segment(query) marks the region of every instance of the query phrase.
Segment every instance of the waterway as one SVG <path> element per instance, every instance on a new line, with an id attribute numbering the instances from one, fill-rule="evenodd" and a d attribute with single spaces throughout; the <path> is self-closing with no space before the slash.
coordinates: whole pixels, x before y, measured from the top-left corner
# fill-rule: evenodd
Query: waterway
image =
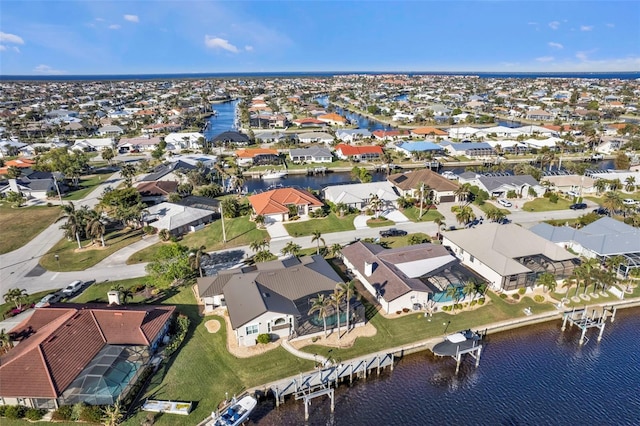
<path id="1" fill-rule="evenodd" d="M 208 125 L 204 132 L 205 140 L 209 140 L 223 132 L 231 130 L 235 130 L 235 122 L 236 108 L 239 101 L 235 99 L 234 101 L 212 104 L 212 108 L 217 112 L 217 114 L 208 118 Z"/>
<path id="2" fill-rule="evenodd" d="M 336 113 L 344 117 L 352 123 L 357 123 L 359 129 L 366 129 L 372 132 L 378 130 L 391 130 L 393 127 L 384 123 L 378 122 L 380 121 L 370 119 L 364 116 L 346 110 L 333 104 L 333 108 Z M 315 98 L 322 107 L 327 108 L 329 104 L 328 96 L 320 96 Z"/>
<path id="3" fill-rule="evenodd" d="M 393 371 L 339 387 L 336 393 L 335 412 L 331 414 L 328 396 L 311 401 L 309 422 L 304 422 L 304 404 L 300 401 L 288 400 L 276 410 L 274 400 L 263 400 L 251 416 L 251 424 L 268 425 L 539 425 L 638 425 L 640 417 L 640 360 L 638 356 L 640 320 L 640 309 L 619 310 L 614 323 L 607 322 L 602 342 L 597 343 L 595 331 L 588 332 L 589 342 L 579 347 L 579 332 L 575 329 L 560 330 L 561 320 L 489 336 L 478 368 L 474 367 L 470 358 L 463 361 L 460 372 L 455 375 L 455 362 L 450 358 L 436 358 L 427 351 L 410 355 L 401 360 Z"/>

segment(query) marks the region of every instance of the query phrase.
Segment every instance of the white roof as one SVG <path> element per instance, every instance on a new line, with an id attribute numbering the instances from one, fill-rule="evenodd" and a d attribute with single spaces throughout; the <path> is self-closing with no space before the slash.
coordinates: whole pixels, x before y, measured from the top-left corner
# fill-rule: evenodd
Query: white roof
<path id="1" fill-rule="evenodd" d="M 172 230 L 190 224 L 208 216 L 212 215 L 212 211 L 201 209 L 165 202 L 159 204 L 149 207 L 148 214 L 145 218 L 146 222 L 154 219 L 158 219 L 150 225 L 160 229 L 165 229 Z"/>
<path id="2" fill-rule="evenodd" d="M 171 133 L 165 136 L 165 142 L 170 143 L 184 143 L 186 138 L 188 142 L 198 142 L 199 138 L 204 137 L 203 134 L 196 132 L 192 132 L 190 133 L 186 132 L 184 133 Z"/>
<path id="3" fill-rule="evenodd" d="M 328 186 L 323 189 L 325 198 L 335 203 L 341 203 L 350 204 L 362 202 L 365 200 L 370 200 L 372 195 L 377 195 L 380 200 L 388 202 L 393 202 L 398 199 L 398 195 L 394 190 L 392 185 L 386 180 L 381 182 L 376 182 L 340 185 Z"/>

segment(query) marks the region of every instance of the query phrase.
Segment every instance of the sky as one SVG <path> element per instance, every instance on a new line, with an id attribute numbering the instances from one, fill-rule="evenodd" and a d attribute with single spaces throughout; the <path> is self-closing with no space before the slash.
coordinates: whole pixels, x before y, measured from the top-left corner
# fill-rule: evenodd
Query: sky
<path id="1" fill-rule="evenodd" d="M 404 1 L 337 1 L 309 0 L 287 1 L 224 1 L 104 0 L 62 1 L 4 0 L 0 3 L 0 75 L 78 75 L 188 73 L 356 71 L 538 72 L 583 72 L 640 71 L 640 2 L 633 0 L 612 1 L 548 0 L 516 1 Z"/>

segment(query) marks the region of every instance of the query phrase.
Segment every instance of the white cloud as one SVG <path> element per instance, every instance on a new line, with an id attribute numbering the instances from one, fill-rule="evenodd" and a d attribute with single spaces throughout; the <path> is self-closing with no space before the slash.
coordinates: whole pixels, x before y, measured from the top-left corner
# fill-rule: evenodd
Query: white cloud
<path id="1" fill-rule="evenodd" d="M 209 36 L 210 35 L 205 35 L 205 46 L 209 48 L 226 50 L 233 53 L 238 53 L 239 51 L 237 47 L 232 44 L 227 40 L 221 38 Z"/>
<path id="2" fill-rule="evenodd" d="M 61 70 L 57 70 L 47 65 L 42 64 L 37 66 L 32 70 L 36 73 L 41 74 L 54 75 L 65 74 L 66 72 Z"/>
<path id="3" fill-rule="evenodd" d="M 16 46 L 13 46 L 13 50 L 17 53 L 21 53 L 20 49 Z"/>
<path id="4" fill-rule="evenodd" d="M 246 51 L 250 51 L 249 52 L 254 50 L 253 46 L 247 45 L 246 44 L 245 49 Z"/>
<path id="5" fill-rule="evenodd" d="M 545 57 L 540 57 L 536 58 L 536 61 L 541 62 L 550 62 L 554 60 L 554 57 L 552 56 L 543 56 Z"/>
<path id="6" fill-rule="evenodd" d="M 582 61 L 587 61 L 588 59 L 588 52 L 580 51 L 575 54 L 575 56 L 576 58 Z"/>
<path id="7" fill-rule="evenodd" d="M 117 24 L 113 24 L 108 26 L 108 29 L 115 30 L 120 29 L 121 27 L 121 26 Z"/>
<path id="8" fill-rule="evenodd" d="M 564 46 L 562 44 L 555 42 L 549 42 L 548 45 L 549 47 L 557 49 L 563 49 Z"/>
<path id="9" fill-rule="evenodd" d="M 101 18 L 97 17 L 99 18 L 95 18 L 96 21 L 101 22 L 105 21 L 105 19 Z"/>
<path id="10" fill-rule="evenodd" d="M 22 45 L 24 44 L 24 40 L 19 36 L 12 34 L 1 32 L 0 33 L 0 42 L 8 43 L 13 44 L 18 44 Z"/>
<path id="11" fill-rule="evenodd" d="M 594 27 L 593 26 L 583 25 L 581 27 L 580 25 L 580 30 L 583 31 L 592 31 Z"/>
<path id="12" fill-rule="evenodd" d="M 609 28 L 614 28 L 615 26 L 616 25 L 612 23 L 608 23 L 605 25 Z"/>
<path id="13" fill-rule="evenodd" d="M 548 24 L 551 29 L 556 30 L 559 28 L 560 24 L 560 22 L 558 21 L 552 21 L 548 23 Z"/>
<path id="14" fill-rule="evenodd" d="M 5 47 L 7 46 L 1 45 L 0 46 L 0 51 L 6 51 L 7 48 Z"/>
<path id="15" fill-rule="evenodd" d="M 139 18 L 137 15 L 125 14 L 124 17 L 125 20 L 131 22 L 137 23 L 139 22 Z"/>

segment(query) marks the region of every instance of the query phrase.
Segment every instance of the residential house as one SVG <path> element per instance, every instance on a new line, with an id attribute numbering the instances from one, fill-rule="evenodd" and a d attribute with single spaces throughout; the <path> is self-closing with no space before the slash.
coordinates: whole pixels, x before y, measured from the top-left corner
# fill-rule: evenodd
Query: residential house
<path id="1" fill-rule="evenodd" d="M 328 113 L 330 114 L 325 114 L 317 116 L 317 120 L 324 122 L 332 126 L 343 126 L 347 124 L 347 120 L 343 117 L 338 114 L 334 113 Z"/>
<path id="2" fill-rule="evenodd" d="M 289 206 L 294 206 L 296 211 L 296 216 L 302 216 L 307 215 L 312 211 L 323 207 L 323 203 L 310 193 L 304 190 L 293 188 L 280 188 L 249 196 L 248 199 L 252 207 L 254 214 L 264 216 L 267 222 L 281 222 L 289 220 L 291 210 Z"/>
<path id="3" fill-rule="evenodd" d="M 302 143 L 316 143 L 331 144 L 334 140 L 334 136 L 328 133 L 322 132 L 308 132 L 306 133 L 300 133 L 298 136 L 298 140 Z"/>
<path id="4" fill-rule="evenodd" d="M 327 122 L 319 120 L 315 118 L 308 117 L 306 118 L 297 119 L 293 120 L 293 124 L 301 128 L 314 127 L 321 127 L 330 126 Z"/>
<path id="5" fill-rule="evenodd" d="M 589 176 L 579 175 L 576 174 L 572 175 L 561 175 L 553 176 L 555 175 L 544 176 L 542 179 L 550 184 L 549 189 L 559 191 L 563 193 L 566 193 L 570 191 L 583 195 L 588 195 L 595 194 L 597 191 L 595 185 L 595 179 Z"/>
<path id="6" fill-rule="evenodd" d="M 407 132 L 403 130 L 375 130 L 372 134 L 376 140 L 387 141 L 392 141 L 397 140 L 405 136 L 409 136 Z"/>
<path id="7" fill-rule="evenodd" d="M 140 193 L 142 202 L 148 205 L 158 204 L 167 201 L 169 194 L 177 192 L 178 181 L 148 181 L 146 182 L 141 182 L 135 185 L 136 190 Z"/>
<path id="8" fill-rule="evenodd" d="M 121 138 L 118 144 L 118 150 L 122 152 L 130 152 L 135 150 L 144 151 L 152 151 L 156 149 L 159 145 L 161 141 L 160 137 L 135 137 L 133 138 Z"/>
<path id="9" fill-rule="evenodd" d="M 410 134 L 414 137 L 423 137 L 421 138 L 428 137 L 432 138 L 439 137 L 447 137 L 449 132 L 434 127 L 428 126 L 426 127 L 422 127 L 411 130 Z"/>
<path id="10" fill-rule="evenodd" d="M 256 344 L 258 335 L 269 334 L 272 338 L 309 337 L 323 333 L 323 319 L 316 314 L 308 315 L 314 299 L 320 295 L 328 297 L 342 280 L 334 270 L 321 255 L 277 260 L 219 272 L 215 275 L 198 279 L 196 288 L 198 300 L 204 305 L 204 311 L 209 312 L 218 307 L 225 307 L 238 345 L 243 346 L 252 346 Z M 349 322 L 355 326 L 365 324 L 364 308 L 355 298 L 350 303 Z M 337 324 L 332 306 L 328 310 L 328 329 L 332 330 Z M 346 301 L 343 301 L 340 312 L 346 312 Z M 346 325 L 346 319 L 341 319 L 342 325 Z M 343 313 L 340 318 L 347 318 Z"/>
<path id="11" fill-rule="evenodd" d="M 0 182 L 0 193 L 5 194 L 12 192 L 18 193 L 27 199 L 47 200 L 49 194 L 57 192 L 56 181 L 51 172 L 30 172 L 29 174 L 21 176 L 16 179 L 9 179 L 4 182 Z M 60 189 L 63 193 L 67 186 L 63 187 L 60 183 Z"/>
<path id="12" fill-rule="evenodd" d="M 544 195 L 546 188 L 540 184 L 537 180 L 530 175 L 488 176 L 471 172 L 465 172 L 460 175 L 458 182 L 462 184 L 468 183 L 477 186 L 482 190 L 486 191 L 491 197 L 504 198 L 509 191 L 514 191 L 518 197 L 527 197 L 529 194 L 529 188 L 533 188 L 536 197 Z"/>
<path id="13" fill-rule="evenodd" d="M 97 134 L 101 136 L 107 136 L 116 137 L 120 135 L 124 134 L 124 130 L 119 126 L 115 125 L 106 125 L 101 127 L 97 130 Z"/>
<path id="14" fill-rule="evenodd" d="M 26 158 L 20 158 L 6 161 L 4 165 L 0 170 L 0 175 L 6 174 L 9 167 L 15 167 L 22 170 L 28 169 L 32 169 L 36 165 L 36 161 L 32 159 Z"/>
<path id="15" fill-rule="evenodd" d="M 277 150 L 273 149 L 257 148 L 253 148 L 251 149 L 248 148 L 239 150 L 235 151 L 236 162 L 239 166 L 248 167 L 255 165 L 276 164 L 282 163 L 282 161 Z"/>
<path id="16" fill-rule="evenodd" d="M 96 151 L 100 152 L 108 148 L 115 148 L 115 139 L 110 137 L 104 138 L 93 138 L 77 139 L 74 143 L 70 148 L 71 150 L 86 151 Z"/>
<path id="17" fill-rule="evenodd" d="M 463 265 L 471 269 L 488 281 L 494 290 L 504 290 L 509 291 L 528 286 L 534 286 L 539 276 L 545 272 L 552 273 L 558 280 L 568 277 L 579 262 L 577 257 L 563 248 L 518 225 L 512 224 L 485 223 L 480 227 L 450 231 L 443 233 L 443 245 L 450 248 Z"/>
<path id="18" fill-rule="evenodd" d="M 303 163 L 307 162 L 312 163 L 331 163 L 333 159 L 331 152 L 325 148 L 312 147 L 312 148 L 291 149 L 289 152 L 289 156 L 292 161 L 298 163 Z"/>
<path id="19" fill-rule="evenodd" d="M 175 306 L 137 305 L 120 306 L 96 304 L 86 305 L 66 303 L 37 309 L 30 317 L 9 332 L 10 336 L 20 342 L 0 358 L 0 405 L 21 405 L 43 409 L 55 409 L 62 405 L 72 405 L 80 403 L 95 405 L 112 405 L 129 393 L 157 350 L 169 329 L 170 322 L 175 310 Z"/>
<path id="20" fill-rule="evenodd" d="M 151 206 L 147 209 L 147 213 L 143 217 L 143 223 L 147 226 L 152 226 L 159 230 L 167 229 L 171 235 L 178 236 L 201 229 L 213 220 L 213 212 L 210 210 L 195 208 L 167 202 L 162 203 Z"/>
<path id="21" fill-rule="evenodd" d="M 169 145 L 171 145 L 177 149 L 186 150 L 196 150 L 202 148 L 201 141 L 204 141 L 204 134 L 197 132 L 191 132 L 177 133 L 173 132 L 175 133 L 170 133 L 164 137 L 165 142 Z"/>
<path id="22" fill-rule="evenodd" d="M 443 294 L 450 285 L 459 286 L 471 273 L 462 271 L 456 258 L 444 246 L 427 243 L 390 249 L 386 249 L 379 245 L 358 241 L 343 248 L 341 254 L 345 266 L 350 269 L 371 295 L 375 297 L 383 311 L 387 314 L 401 311 L 405 309 L 418 310 L 432 305 L 435 300 L 442 300 Z"/>
<path id="23" fill-rule="evenodd" d="M 399 194 L 407 197 L 416 198 L 420 197 L 420 189 L 423 184 L 425 192 L 423 195 L 425 199 L 430 199 L 437 203 L 458 201 L 455 193 L 460 186 L 454 181 L 450 180 L 431 170 L 427 169 L 423 169 L 404 173 L 399 173 L 390 175 L 387 180 L 394 186 Z"/>
<path id="24" fill-rule="evenodd" d="M 562 247 L 568 248 L 579 255 L 588 258 L 597 258 L 602 264 L 609 258 L 621 255 L 624 260 L 619 266 L 618 272 L 626 277 L 631 269 L 640 267 L 640 229 L 608 217 L 604 217 L 579 229 L 567 226 L 555 226 L 545 223 L 540 223 L 532 227 L 530 231 L 537 235 Z"/>
<path id="25" fill-rule="evenodd" d="M 534 109 L 526 112 L 525 117 L 527 120 L 538 121 L 551 121 L 554 119 L 554 115 L 546 111 L 538 109 Z"/>
<path id="26" fill-rule="evenodd" d="M 472 127 L 466 127 L 451 127 L 448 131 L 448 135 L 449 139 L 458 140 L 463 140 L 468 139 L 472 137 L 477 133 L 479 129 Z"/>
<path id="27" fill-rule="evenodd" d="M 219 146 L 225 146 L 225 147 L 230 145 L 243 146 L 249 145 L 251 142 L 248 136 L 245 135 L 236 131 L 227 131 L 219 134 L 214 137 L 211 141 L 214 145 Z"/>
<path id="28" fill-rule="evenodd" d="M 372 161 L 379 160 L 383 152 L 382 147 L 375 145 L 366 146 L 362 145 L 356 146 L 344 144 L 340 144 L 335 147 L 336 155 L 341 159 L 347 160 L 348 159 L 352 159 L 356 161 Z"/>
<path id="29" fill-rule="evenodd" d="M 445 141 L 440 144 L 451 156 L 464 156 L 472 158 L 495 156 L 496 154 L 491 145 L 485 142 L 466 142 L 460 143 Z"/>
<path id="30" fill-rule="evenodd" d="M 155 167 L 152 172 L 141 177 L 138 181 L 142 182 L 147 181 L 175 181 L 179 182 L 183 180 L 183 175 L 192 170 L 196 170 L 199 168 L 195 165 L 184 161 L 179 160 L 176 161 L 164 163 Z"/>
<path id="31" fill-rule="evenodd" d="M 381 210 L 397 207 L 396 202 L 398 195 L 391 183 L 385 181 L 380 182 L 374 182 L 328 186 L 322 189 L 323 198 L 327 201 L 337 204 L 344 204 L 349 207 L 362 211 L 370 207 L 372 198 L 377 197 L 381 202 Z"/>
<path id="32" fill-rule="evenodd" d="M 415 153 L 420 152 L 434 155 L 443 153 L 443 147 L 439 145 L 432 142 L 424 141 L 417 142 L 401 142 L 394 145 L 395 150 L 409 157 L 410 157 Z"/>
<path id="33" fill-rule="evenodd" d="M 344 142 L 348 143 L 352 143 L 360 140 L 372 138 L 372 134 L 369 130 L 365 129 L 339 129 L 341 130 L 336 130 L 335 134 L 337 139 Z"/>

